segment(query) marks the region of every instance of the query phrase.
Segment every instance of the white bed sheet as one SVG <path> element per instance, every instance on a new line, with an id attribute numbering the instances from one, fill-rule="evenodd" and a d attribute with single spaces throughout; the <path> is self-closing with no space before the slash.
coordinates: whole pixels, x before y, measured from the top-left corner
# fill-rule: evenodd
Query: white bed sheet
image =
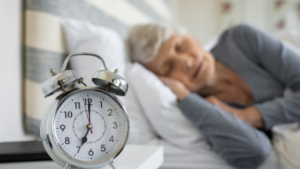
<path id="1" fill-rule="evenodd" d="M 135 144 L 164 145 L 164 162 L 162 166 L 163 169 L 177 169 L 181 168 L 188 169 L 200 168 L 211 169 L 230 169 L 231 167 L 227 165 L 225 161 L 219 158 L 218 155 L 211 151 L 204 138 L 199 133 L 192 135 L 198 131 L 193 129 L 186 119 L 178 113 L 178 108 L 175 107 L 174 100 L 176 100 L 169 89 L 164 87 L 165 91 L 155 90 L 154 91 L 163 93 L 153 93 L 153 96 L 162 95 L 166 92 L 172 97 L 166 100 L 170 102 L 163 104 L 165 115 L 172 115 L 172 111 L 177 110 L 177 115 L 173 117 L 174 121 L 170 120 L 169 126 L 177 123 L 182 126 L 185 130 L 181 130 L 177 133 L 170 128 L 164 132 L 159 132 L 160 129 L 155 126 L 154 118 L 147 118 L 144 104 L 140 104 L 142 100 L 147 102 L 147 99 L 153 99 L 157 104 L 160 98 L 152 98 L 147 95 L 147 86 L 143 85 L 143 79 L 140 84 L 132 84 L 136 79 L 131 79 L 125 76 L 125 80 L 129 80 L 129 90 L 126 97 L 118 97 L 126 108 L 130 119 L 130 135 L 127 143 Z M 119 68 L 120 75 L 124 76 L 124 69 L 129 67 L 130 63 L 127 62 L 123 41 L 115 32 L 108 29 L 83 22 L 74 20 L 66 20 L 64 25 L 67 37 L 68 48 L 70 53 L 77 52 L 91 52 L 99 54 L 103 56 L 109 68 Z M 89 79 L 92 73 L 103 66 L 98 62 L 95 62 L 94 58 L 75 58 L 71 60 L 71 65 L 78 74 L 86 79 L 86 83 L 93 85 Z M 276 159 L 273 153 L 266 162 L 260 169 L 277 169 Z M 152 82 L 161 85 L 163 84 L 155 77 Z M 143 72 L 137 70 L 142 77 L 136 77 L 140 80 L 147 77 L 143 77 Z M 205 47 L 208 50 L 213 47 L 213 43 Z M 136 97 L 140 90 L 144 94 L 140 97 Z M 89 65 L 88 68 L 79 66 L 81 65 Z"/>
<path id="2" fill-rule="evenodd" d="M 152 128 L 152 130 L 158 137 L 152 136 L 152 139 L 143 140 L 143 144 L 150 144 L 163 145 L 165 153 L 164 162 L 161 168 L 166 169 L 178 169 L 182 168 L 187 169 L 234 169 L 229 165 L 215 153 L 210 150 L 210 145 L 208 145 L 204 136 L 189 123 L 182 114 L 175 102 L 176 102 L 176 96 L 152 73 L 136 62 L 126 70 L 126 77 L 128 80 L 131 87 L 131 93 L 127 96 L 130 101 L 136 100 L 139 108 L 135 108 L 135 113 L 129 109 L 134 108 L 127 105 L 128 109 L 129 117 L 135 117 L 135 118 L 142 115 L 148 118 L 140 124 L 133 118 L 131 119 L 135 126 L 142 126 L 147 128 Z M 274 152 L 272 151 L 269 157 L 259 169 L 279 169 L 281 168 Z M 134 143 L 138 143 L 137 141 L 141 139 L 141 136 L 134 132 L 130 137 L 129 142 Z M 134 113 L 134 116 L 130 115 Z M 150 129 L 147 130 L 149 133 Z"/>

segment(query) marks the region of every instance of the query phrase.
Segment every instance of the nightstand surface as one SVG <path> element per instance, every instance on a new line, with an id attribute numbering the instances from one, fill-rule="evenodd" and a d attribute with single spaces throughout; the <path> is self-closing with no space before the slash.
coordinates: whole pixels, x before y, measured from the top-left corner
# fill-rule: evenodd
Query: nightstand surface
<path id="1" fill-rule="evenodd" d="M 145 145 L 127 145 L 124 149 L 122 153 L 114 160 L 117 169 L 156 169 L 160 167 L 162 165 L 163 161 L 163 147 L 161 146 Z M 51 161 L 38 161 L 36 162 L 26 162 L 4 163 L 0 163 L 0 169 L 21 169 L 19 168 L 26 169 L 62 169 L 62 167 L 58 166 L 55 162 Z M 107 166 L 102 169 L 111 169 L 109 168 L 111 167 Z"/>

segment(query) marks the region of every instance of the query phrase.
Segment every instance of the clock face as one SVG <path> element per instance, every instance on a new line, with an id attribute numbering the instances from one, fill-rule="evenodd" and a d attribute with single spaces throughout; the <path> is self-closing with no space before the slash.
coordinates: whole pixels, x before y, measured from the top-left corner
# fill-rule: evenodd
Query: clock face
<path id="1" fill-rule="evenodd" d="M 54 123 L 54 132 L 59 145 L 65 152 L 74 158 L 84 161 L 96 161 L 105 159 L 118 152 L 124 141 L 125 133 L 127 132 L 126 125 L 127 125 L 124 111 L 112 98 L 101 92 L 89 90 L 84 90 L 68 97 L 60 106 L 57 110 L 53 123 Z"/>

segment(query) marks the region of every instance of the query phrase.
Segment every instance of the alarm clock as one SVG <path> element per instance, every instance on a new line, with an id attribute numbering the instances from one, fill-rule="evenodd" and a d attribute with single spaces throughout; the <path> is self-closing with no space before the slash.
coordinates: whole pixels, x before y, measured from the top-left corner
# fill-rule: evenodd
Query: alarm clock
<path id="1" fill-rule="evenodd" d="M 59 165 L 66 169 L 77 168 L 92 169 L 101 168 L 107 165 L 111 165 L 111 168 L 115 168 L 113 161 L 121 152 L 126 144 L 129 133 L 129 120 L 125 108 L 115 95 L 124 96 L 128 89 L 128 83 L 122 77 L 117 74 L 117 69 L 113 72 L 108 70 L 104 61 L 99 55 L 88 53 L 75 53 L 68 56 L 65 60 L 61 69 L 61 72 L 56 74 L 52 68 L 51 71 L 52 77 L 42 84 L 42 91 L 45 97 L 50 96 L 57 92 L 62 91 L 49 106 L 45 113 L 41 123 L 40 132 L 41 138 L 45 149 L 49 156 Z M 71 57 L 80 55 L 84 55 L 84 57 L 91 56 L 98 58 L 102 63 L 105 70 L 99 70 L 93 75 L 92 80 L 96 86 L 86 86 L 82 78 L 78 77 L 75 71 L 71 70 L 65 70 L 68 63 Z M 76 83 L 83 85 L 72 89 L 66 88 Z"/>

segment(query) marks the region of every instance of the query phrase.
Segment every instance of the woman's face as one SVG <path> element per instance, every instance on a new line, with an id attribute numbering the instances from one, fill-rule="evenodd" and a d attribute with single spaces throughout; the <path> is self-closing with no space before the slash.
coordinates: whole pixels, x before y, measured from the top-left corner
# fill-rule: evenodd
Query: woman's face
<path id="1" fill-rule="evenodd" d="M 187 35 L 173 34 L 168 40 L 164 42 L 160 48 L 156 57 L 151 61 L 142 65 L 153 72 L 157 75 L 171 78 L 175 79 L 183 83 L 189 90 L 194 92 L 199 90 L 203 87 L 209 85 L 213 81 L 215 69 L 215 60 L 211 53 L 205 51 L 200 44 L 196 39 L 192 37 Z"/>

